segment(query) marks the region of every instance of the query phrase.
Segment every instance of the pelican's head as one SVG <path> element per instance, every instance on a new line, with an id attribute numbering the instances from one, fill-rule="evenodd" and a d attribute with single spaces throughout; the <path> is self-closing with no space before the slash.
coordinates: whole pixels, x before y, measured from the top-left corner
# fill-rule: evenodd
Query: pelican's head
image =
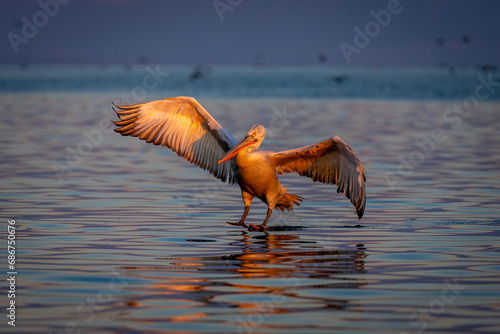
<path id="1" fill-rule="evenodd" d="M 217 162 L 221 163 L 230 159 L 240 152 L 242 149 L 246 148 L 250 152 L 258 149 L 265 137 L 266 133 L 264 126 L 258 124 L 251 127 L 248 131 L 245 137 L 239 142 L 230 150 L 226 154 L 222 159 Z"/>

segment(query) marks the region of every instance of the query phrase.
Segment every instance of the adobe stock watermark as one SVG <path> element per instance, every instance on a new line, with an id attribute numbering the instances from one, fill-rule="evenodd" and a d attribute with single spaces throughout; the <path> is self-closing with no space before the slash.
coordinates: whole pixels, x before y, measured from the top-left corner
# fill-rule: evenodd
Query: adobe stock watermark
<path id="1" fill-rule="evenodd" d="M 409 322 L 410 326 L 415 327 L 417 333 L 423 333 L 428 328 L 429 324 L 435 321 L 439 315 L 440 315 L 446 310 L 446 306 L 454 302 L 457 297 L 461 295 L 461 291 L 467 289 L 467 286 L 458 284 L 458 279 L 454 277 L 454 280 L 444 280 L 445 287 L 442 289 L 439 297 L 432 299 L 426 307 L 421 307 L 409 316 Z M 400 334 L 410 334 L 408 331 L 401 331 Z"/>
<path id="2" fill-rule="evenodd" d="M 79 141 L 76 145 L 72 146 L 67 145 L 65 149 L 66 153 L 65 160 L 58 162 L 52 162 L 52 167 L 60 183 L 64 181 L 64 174 L 76 168 L 82 164 L 85 157 L 89 156 L 102 142 L 104 138 L 104 134 L 112 129 L 113 125 L 110 119 L 106 117 L 99 121 L 98 126 L 91 129 L 82 129 L 81 133 L 84 138 Z M 149 66 L 145 67 L 147 74 L 143 76 L 142 84 L 134 86 L 128 94 L 122 94 L 120 99 L 129 101 L 132 105 L 145 102 L 149 92 L 157 88 L 164 79 L 170 73 L 166 72 L 162 72 L 158 64 L 155 69 Z"/>
<path id="3" fill-rule="evenodd" d="M 224 21 L 224 13 L 233 11 L 235 7 L 239 6 L 244 1 L 242 0 L 214 0 L 212 3 L 215 10 L 220 20 L 220 21 Z"/>
<path id="4" fill-rule="evenodd" d="M 455 103 L 442 114 L 443 127 L 438 127 L 431 130 L 424 139 L 415 140 L 416 149 L 412 150 L 407 157 L 398 154 L 399 164 L 397 173 L 389 172 L 385 172 L 386 181 L 391 191 L 394 190 L 399 186 L 405 183 L 410 176 L 415 172 L 416 167 L 424 163 L 435 151 L 438 144 L 442 144 L 447 140 L 449 132 L 458 130 L 466 119 L 479 109 L 480 102 L 486 101 L 496 90 L 500 88 L 500 83 L 493 81 L 492 73 L 489 73 L 487 77 L 480 73 L 477 77 L 478 83 L 473 93 L 460 102 Z"/>
<path id="5" fill-rule="evenodd" d="M 269 296 L 269 301 L 253 301 L 255 313 L 254 312 L 245 316 L 247 317 L 238 316 L 237 321 L 238 322 L 237 333 L 254 333 L 254 329 L 262 325 L 267 317 L 268 317 L 275 311 L 279 304 L 284 302 L 287 297 L 282 293 L 272 292 Z M 301 278 L 291 277 L 282 277 L 281 280 L 285 286 L 291 286 L 287 293 L 291 293 L 297 289 L 301 282 Z"/>
<path id="6" fill-rule="evenodd" d="M 147 74 L 145 74 L 140 85 L 136 85 L 130 90 L 130 94 L 122 94 L 120 99 L 128 101 L 132 104 L 145 103 L 148 96 L 148 93 L 156 89 L 170 73 L 168 72 L 162 72 L 158 63 L 154 69 L 150 66 L 145 67 Z"/>
<path id="7" fill-rule="evenodd" d="M 37 2 L 41 9 L 32 15 L 31 19 L 25 16 L 23 16 L 20 20 L 22 24 L 20 31 L 21 35 L 11 31 L 6 35 L 9 41 L 15 54 L 18 54 L 20 45 L 26 44 L 38 35 L 40 29 L 44 28 L 49 22 L 53 18 L 59 13 L 60 6 L 68 4 L 71 0 L 41 0 Z"/>
<path id="8" fill-rule="evenodd" d="M 113 127 L 111 122 L 108 118 L 104 118 L 99 121 L 98 127 L 90 129 L 84 129 L 80 131 L 85 139 L 81 139 L 75 146 L 71 146 L 67 145 L 65 149 L 67 153 L 66 152 L 65 160 L 59 162 L 53 161 L 51 165 L 60 183 L 62 183 L 64 179 L 64 174 L 81 165 L 85 156 L 89 156 L 95 148 L 99 146 L 102 142 L 104 137 L 104 133 L 108 132 Z"/>
<path id="9" fill-rule="evenodd" d="M 280 110 L 276 107 L 272 109 L 272 116 L 270 121 L 269 128 L 266 128 L 266 137 L 270 140 L 274 139 L 276 135 L 283 131 L 291 122 L 291 120 L 295 119 L 296 115 L 288 113 L 286 105 Z"/>
<path id="10" fill-rule="evenodd" d="M 352 63 L 352 54 L 358 54 L 371 43 L 372 39 L 377 37 L 382 32 L 382 28 L 386 28 L 391 23 L 393 16 L 400 14 L 404 9 L 399 0 L 389 0 L 387 4 L 387 8 L 377 11 L 371 9 L 370 14 L 374 20 L 370 20 L 364 25 L 364 29 L 361 29 L 358 25 L 353 28 L 355 34 L 353 38 L 353 45 L 343 41 L 338 45 L 348 64 Z"/>
<path id="11" fill-rule="evenodd" d="M 52 334 L 82 333 L 82 326 L 87 325 L 94 321 L 96 314 L 103 311 L 105 306 L 111 304 L 114 299 L 114 295 L 121 291 L 129 284 L 126 279 L 121 275 L 124 273 L 113 270 L 112 274 L 113 278 L 108 283 L 106 288 L 99 291 L 95 296 L 87 297 L 85 302 L 80 303 L 75 310 L 77 315 L 86 318 L 79 322 L 75 321 L 66 321 L 64 331 L 56 333 L 49 333 Z"/>

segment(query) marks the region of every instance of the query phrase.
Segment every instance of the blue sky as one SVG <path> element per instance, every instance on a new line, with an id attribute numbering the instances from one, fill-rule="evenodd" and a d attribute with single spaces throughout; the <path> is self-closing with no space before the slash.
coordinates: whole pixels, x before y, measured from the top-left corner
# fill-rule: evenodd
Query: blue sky
<path id="1" fill-rule="evenodd" d="M 433 66 L 443 63 L 454 65 L 500 64 L 500 2 L 492 0 L 399 0 L 335 1 L 331 0 L 87 0 L 10 0 L 2 2 L 3 8 L 0 14 L 0 28 L 3 36 L 0 51 L 0 63 L 7 64 L 29 63 L 134 64 L 142 59 L 152 63 L 193 65 L 202 64 L 244 65 L 257 63 L 286 65 L 319 64 L 318 55 L 324 54 L 323 63 L 338 66 Z"/>

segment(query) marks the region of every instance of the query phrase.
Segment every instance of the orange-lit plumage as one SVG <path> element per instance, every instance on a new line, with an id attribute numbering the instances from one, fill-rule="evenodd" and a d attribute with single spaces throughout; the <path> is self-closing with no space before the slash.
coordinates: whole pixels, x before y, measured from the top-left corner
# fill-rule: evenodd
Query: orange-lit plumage
<path id="1" fill-rule="evenodd" d="M 115 107 L 120 120 L 114 123 L 119 127 L 114 130 L 125 136 L 133 136 L 150 143 L 166 146 L 187 160 L 208 171 L 223 182 L 239 183 L 245 207 L 243 216 L 235 225 L 246 226 L 244 222 L 253 197 L 259 197 L 268 207 L 266 219 L 260 226 L 249 225 L 251 229 L 264 230 L 273 209 L 290 210 L 302 200 L 301 196 L 292 195 L 279 183 L 277 175 L 294 172 L 311 178 L 316 182 L 337 185 L 337 192 L 343 193 L 354 205 L 359 219 L 364 215 L 366 202 L 365 183 L 366 179 L 365 172 L 361 163 L 349 146 L 338 137 L 333 137 L 314 144 L 291 150 L 276 152 L 257 150 L 267 134 L 263 125 L 254 125 L 239 143 L 192 97 L 175 97 L 141 104 Z"/>

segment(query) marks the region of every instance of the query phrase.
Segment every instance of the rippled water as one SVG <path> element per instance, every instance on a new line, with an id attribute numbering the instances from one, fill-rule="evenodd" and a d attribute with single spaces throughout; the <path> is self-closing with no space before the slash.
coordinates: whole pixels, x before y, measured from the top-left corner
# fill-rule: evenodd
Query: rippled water
<path id="1" fill-rule="evenodd" d="M 121 137 L 108 128 L 114 96 L 82 94 L 39 95 L 29 93 L 0 96 L 2 115 L 0 148 L 2 157 L 0 203 L 2 221 L 17 220 L 17 324 L 15 331 L 2 320 L 0 329 L 20 333 L 50 332 L 127 333 L 334 333 L 497 333 L 500 325 L 500 266 L 499 262 L 500 224 L 499 137 L 499 103 L 483 102 L 467 116 L 448 113 L 455 101 L 381 101 L 274 99 L 246 100 L 199 100 L 238 140 L 254 122 L 263 124 L 269 131 L 262 148 L 274 150 L 293 148 L 338 135 L 352 147 L 367 169 L 367 209 L 363 219 L 357 220 L 349 201 L 329 187 L 292 174 L 282 177 L 283 184 L 306 201 L 292 213 L 273 213 L 268 233 L 251 232 L 224 223 L 239 219 L 243 208 L 238 187 L 219 183 L 208 174 L 164 149 L 132 138 Z M 259 223 L 265 216 L 265 206 L 255 201 L 247 220 Z M 0 298 L 6 306 L 7 287 L 2 284 Z M 1 241 L 5 248 L 6 227 Z"/>
<path id="2" fill-rule="evenodd" d="M 8 67 L 0 66 L 0 91 L 21 93 L 88 92 L 120 91 L 127 95 L 143 98 L 144 94 L 139 90 L 132 90 L 138 85 L 155 91 L 164 90 L 166 96 L 192 95 L 198 98 L 325 98 L 373 99 L 380 100 L 394 99 L 409 100 L 463 99 L 474 92 L 478 84 L 488 85 L 488 100 L 500 101 L 500 91 L 496 83 L 500 81 L 500 75 L 495 71 L 479 71 L 475 68 L 459 68 L 450 73 L 449 68 L 396 68 L 384 67 L 362 68 L 321 66 L 317 67 L 303 66 L 297 67 L 267 66 L 262 67 L 236 66 L 198 67 L 154 65 L 129 66 L 125 67 L 113 66 L 30 66 L 26 68 Z"/>

